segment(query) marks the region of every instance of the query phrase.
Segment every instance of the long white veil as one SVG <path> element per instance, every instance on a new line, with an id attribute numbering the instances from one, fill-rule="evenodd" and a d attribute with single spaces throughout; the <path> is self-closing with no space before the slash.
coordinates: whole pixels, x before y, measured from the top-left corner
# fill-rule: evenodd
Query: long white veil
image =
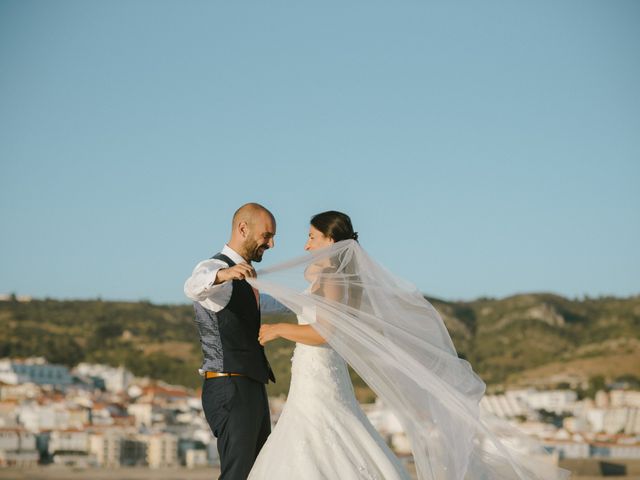
<path id="1" fill-rule="evenodd" d="M 480 412 L 479 403 L 486 386 L 466 361 L 459 358 L 441 317 L 433 307 L 413 285 L 395 276 L 371 259 L 355 240 L 345 240 L 288 262 L 257 271 L 257 278 L 248 280 L 256 289 L 273 297 L 298 315 L 306 316 L 313 326 L 395 413 L 409 437 L 419 480 L 505 479 L 525 479 L 548 480 L 567 478 L 569 474 L 544 458 L 542 448 L 532 452 L 532 442 L 522 443 L 523 438 L 512 431 L 487 419 Z M 340 291 L 339 295 L 326 295 L 327 291 Z"/>

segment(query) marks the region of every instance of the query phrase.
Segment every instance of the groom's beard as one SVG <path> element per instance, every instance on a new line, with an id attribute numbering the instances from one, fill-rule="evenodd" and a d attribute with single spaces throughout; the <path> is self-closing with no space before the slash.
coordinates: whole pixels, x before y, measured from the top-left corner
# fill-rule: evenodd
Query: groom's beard
<path id="1" fill-rule="evenodd" d="M 265 250 L 269 249 L 269 245 L 253 241 L 248 241 L 245 245 L 245 249 L 248 257 L 250 261 L 255 262 L 260 262 Z"/>

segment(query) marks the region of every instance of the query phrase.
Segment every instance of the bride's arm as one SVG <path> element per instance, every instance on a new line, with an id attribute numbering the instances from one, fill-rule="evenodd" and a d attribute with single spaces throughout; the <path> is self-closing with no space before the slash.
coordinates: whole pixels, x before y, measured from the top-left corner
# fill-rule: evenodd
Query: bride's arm
<path id="1" fill-rule="evenodd" d="M 259 336 L 259 342 L 263 345 L 270 341 L 280 338 L 284 338 L 288 340 L 309 345 L 318 345 L 326 343 L 324 338 L 310 325 L 299 325 L 284 323 L 278 323 L 276 324 L 265 324 L 261 326 Z"/>
<path id="2" fill-rule="evenodd" d="M 279 323 L 275 324 L 265 324 L 261 326 L 259 334 L 259 342 L 263 345 L 278 338 L 284 338 L 288 340 L 309 345 L 318 345 L 326 343 L 325 338 L 320 335 L 312 326 L 307 324 L 303 325 L 298 324 Z M 344 290 L 342 286 L 336 284 L 336 282 L 324 279 L 320 281 L 315 290 L 318 295 L 330 300 L 339 301 L 343 299 Z"/>

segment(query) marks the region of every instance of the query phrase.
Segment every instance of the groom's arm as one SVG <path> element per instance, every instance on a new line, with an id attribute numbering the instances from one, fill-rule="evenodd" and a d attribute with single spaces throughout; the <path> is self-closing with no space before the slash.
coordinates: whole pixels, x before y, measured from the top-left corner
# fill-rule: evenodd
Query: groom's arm
<path id="1" fill-rule="evenodd" d="M 214 303 L 218 308 L 214 308 L 214 311 L 218 311 L 226 306 L 230 298 L 232 291 L 232 283 L 218 280 L 218 273 L 228 268 L 228 264 L 218 259 L 209 259 L 201 262 L 195 267 L 191 275 L 186 281 L 184 285 L 184 292 L 187 297 L 194 301 L 202 302 L 208 300 Z"/>

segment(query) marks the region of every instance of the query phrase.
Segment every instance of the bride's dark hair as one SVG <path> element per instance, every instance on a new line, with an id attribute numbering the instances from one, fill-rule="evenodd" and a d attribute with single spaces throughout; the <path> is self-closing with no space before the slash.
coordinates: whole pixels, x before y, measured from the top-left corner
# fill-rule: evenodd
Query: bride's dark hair
<path id="1" fill-rule="evenodd" d="M 315 215 L 312 217 L 310 222 L 312 226 L 321 232 L 327 237 L 331 238 L 336 242 L 343 240 L 350 239 L 358 240 L 358 233 L 353 230 L 353 228 L 350 217 L 342 212 L 334 211 L 327 211 Z"/>
<path id="2" fill-rule="evenodd" d="M 327 282 L 340 284 L 345 282 L 347 286 L 345 304 L 357 309 L 361 306 L 363 292 L 355 269 L 356 267 L 353 258 L 344 263 L 341 255 L 339 258 L 331 258 L 332 266 L 324 271 L 327 276 L 332 279 Z M 326 211 L 313 216 L 310 222 L 312 226 L 336 242 L 343 240 L 352 239 L 358 241 L 358 233 L 354 231 L 350 217 L 342 212 L 334 211 Z M 341 281 L 335 280 L 338 268 L 343 277 Z M 320 288 L 323 289 L 322 284 L 325 281 L 320 281 Z"/>

